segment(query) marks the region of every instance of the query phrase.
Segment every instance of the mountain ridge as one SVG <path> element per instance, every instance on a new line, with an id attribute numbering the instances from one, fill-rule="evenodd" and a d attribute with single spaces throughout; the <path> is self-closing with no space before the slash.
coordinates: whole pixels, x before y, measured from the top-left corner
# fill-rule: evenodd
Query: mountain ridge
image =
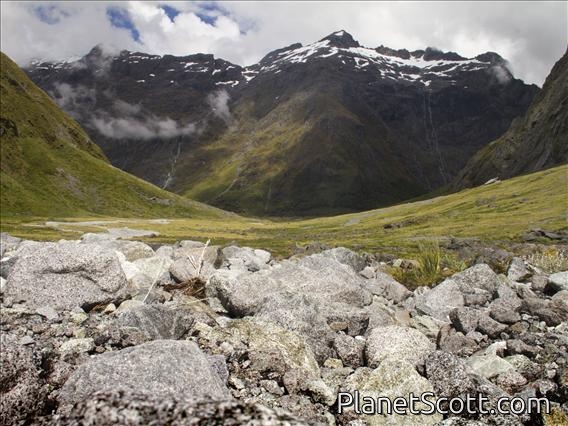
<path id="1" fill-rule="evenodd" d="M 442 52 L 432 48 L 410 52 L 379 47 L 374 49 L 362 47 L 348 33 L 339 31 L 305 47 L 298 43 L 268 53 L 259 63 L 244 68 L 208 55 L 162 56 L 123 52 L 107 59 L 103 66 L 85 58 L 76 63 L 37 63 L 27 70 L 31 78 L 53 96 L 63 108 L 74 115 L 115 165 L 160 186 L 225 209 L 257 215 L 316 215 L 362 210 L 395 203 L 435 190 L 451 181 L 472 154 L 504 132 L 515 117 L 523 113 L 538 89 L 513 78 L 502 57 L 489 52 L 468 60 L 453 52 Z M 141 138 L 133 129 L 145 131 Z M 93 51 L 95 59 L 103 53 Z"/>
<path id="2" fill-rule="evenodd" d="M 460 189 L 481 184 L 493 178 L 505 179 L 568 162 L 568 97 L 568 51 L 557 61 L 546 80 L 541 91 L 534 99 L 525 115 L 516 119 L 505 134 L 482 149 L 469 161 L 451 185 L 452 189 Z"/>

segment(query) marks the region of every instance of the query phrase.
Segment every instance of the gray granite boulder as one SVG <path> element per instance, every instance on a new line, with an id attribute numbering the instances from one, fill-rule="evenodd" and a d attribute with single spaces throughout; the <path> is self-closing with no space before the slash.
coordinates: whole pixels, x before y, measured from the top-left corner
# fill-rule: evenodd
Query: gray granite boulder
<path id="1" fill-rule="evenodd" d="M 565 290 L 568 290 L 568 270 L 563 272 L 558 272 L 550 275 L 548 279 L 548 286 L 553 292 L 557 292 Z"/>
<path id="2" fill-rule="evenodd" d="M 421 294 L 416 295 L 416 310 L 423 314 L 429 315 L 448 322 L 448 314 L 452 309 L 467 306 L 473 306 L 482 305 L 491 300 L 500 283 L 498 275 L 494 273 L 488 265 L 484 264 L 478 264 L 461 272 L 456 274 L 445 280 L 431 290 Z"/>
<path id="3" fill-rule="evenodd" d="M 30 349 L 19 344 L 16 337 L 11 335 L 3 335 L 0 339 L 1 348 L 0 353 L 0 425 L 23 424 L 27 418 L 34 415 L 43 408 L 45 392 L 42 387 L 42 379 L 38 361 L 34 357 Z"/>
<path id="4" fill-rule="evenodd" d="M 297 334 L 271 322 L 255 317 L 249 317 L 232 321 L 225 327 L 204 327 L 198 330 L 201 344 L 215 351 L 220 344 L 225 346 L 229 345 L 231 354 L 242 353 L 250 363 L 249 369 L 262 374 L 281 377 L 292 371 L 299 372 L 301 380 L 306 382 L 320 376 L 320 370 L 313 353 L 303 337 Z"/>
<path id="5" fill-rule="evenodd" d="M 58 243 L 45 243 L 20 251 L 7 279 L 5 294 L 17 300 L 24 300 L 28 306 L 37 308 L 48 305 L 56 309 L 71 309 L 77 306 L 87 310 L 97 305 L 123 301 L 129 294 L 128 284 L 116 253 L 112 250 L 102 248 L 95 244 L 79 244 L 72 242 L 62 242 Z"/>
<path id="6" fill-rule="evenodd" d="M 376 327 L 369 335 L 367 339 L 366 352 L 367 364 L 373 368 L 379 365 L 388 357 L 405 361 L 412 365 L 419 365 L 423 364 L 425 358 L 436 349 L 436 345 L 420 332 L 413 328 L 396 326 Z"/>
<path id="7" fill-rule="evenodd" d="M 229 269 L 235 270 L 255 272 L 269 268 L 268 264 L 271 259 L 271 254 L 264 250 L 250 248 L 246 247 L 229 246 L 222 249 L 222 254 L 226 260 L 227 265 Z"/>
<path id="8" fill-rule="evenodd" d="M 364 288 L 366 280 L 359 276 L 352 267 L 341 263 L 331 257 L 320 254 L 316 254 L 296 261 L 285 261 L 275 267 L 253 273 L 246 272 L 236 273 L 229 271 L 220 271 L 213 274 L 206 284 L 206 293 L 211 305 L 224 310 L 237 317 L 255 315 L 278 324 L 288 329 L 299 333 L 306 337 L 321 362 L 327 357 L 333 357 L 331 346 L 333 338 L 330 334 L 336 331 L 343 330 L 351 335 L 364 334 L 369 320 L 369 315 L 363 308 L 372 303 L 372 294 Z"/>
<path id="9" fill-rule="evenodd" d="M 145 396 L 161 399 L 171 399 L 188 398 L 200 401 L 209 400 L 221 401 L 231 399 L 230 392 L 209 359 L 195 343 L 188 341 L 157 340 L 114 352 L 108 352 L 92 358 L 87 362 L 79 366 L 63 386 L 59 394 L 60 410 L 67 412 L 73 404 L 87 399 L 96 392 L 103 391 L 137 392 Z"/>
<path id="10" fill-rule="evenodd" d="M 130 310 L 120 313 L 116 323 L 120 327 L 130 327 L 138 329 L 151 340 L 160 339 L 171 339 L 175 340 L 180 339 L 190 330 L 194 322 L 194 318 L 190 310 L 177 306 L 171 308 L 165 305 L 148 305 L 144 304 Z"/>
<path id="11" fill-rule="evenodd" d="M 324 307 L 339 303 L 359 307 L 370 304 L 372 299 L 370 292 L 364 289 L 365 281 L 349 267 L 332 258 L 317 254 L 302 259 L 296 262 L 290 261 L 283 262 L 279 267 L 250 274 L 233 275 L 220 273 L 214 274 L 207 283 L 206 291 L 209 297 L 218 299 L 226 310 L 235 316 L 254 315 L 268 299 L 272 299 L 291 294 L 302 295 L 318 301 Z"/>
<path id="12" fill-rule="evenodd" d="M 401 303 L 413 294 L 413 293 L 389 275 L 381 271 L 377 271 L 374 278 L 369 279 L 366 285 L 366 288 L 375 295 L 383 297 L 396 303 Z"/>
<path id="13" fill-rule="evenodd" d="M 70 412 L 53 418 L 50 424 L 54 426 L 68 426 L 77 425 L 104 426 L 115 424 L 134 426 L 163 425 L 191 426 L 196 425 L 245 425 L 243 424 L 270 426 L 284 425 L 295 426 L 303 425 L 306 423 L 282 409 L 271 409 L 261 405 L 247 402 L 229 400 L 225 401 L 197 401 L 183 398 L 179 399 L 166 399 L 143 393 L 116 391 L 96 392 L 89 398 L 74 405 Z"/>
<path id="14" fill-rule="evenodd" d="M 525 263 L 522 259 L 518 257 L 514 257 L 511 262 L 507 274 L 508 278 L 513 281 L 522 282 L 528 279 L 532 276 L 532 272 L 528 269 Z"/>
<path id="15" fill-rule="evenodd" d="M 5 254 L 10 255 L 14 251 L 15 251 L 22 240 L 20 238 L 14 237 L 4 232 L 0 232 L 0 258 L 3 258 Z"/>
<path id="16" fill-rule="evenodd" d="M 433 387 L 425 378 L 419 375 L 412 364 L 400 359 L 389 357 L 384 360 L 376 370 L 360 369 L 348 380 L 347 390 L 353 391 L 357 390 L 360 394 L 360 403 L 362 404 L 363 398 L 368 397 L 374 398 L 385 397 L 392 401 L 400 396 L 408 398 L 408 394 L 420 395 L 428 392 L 433 393 Z M 359 415 L 359 421 L 363 420 L 367 424 L 371 426 L 381 426 L 386 425 L 399 426 L 422 426 L 435 425 L 442 420 L 442 415 L 437 413 L 430 415 L 411 414 L 399 415 L 395 413 L 385 415 Z M 414 407 L 418 410 L 425 410 L 429 408 L 420 402 Z"/>
<path id="17" fill-rule="evenodd" d="M 342 247 L 340 247 L 327 250 L 320 253 L 321 256 L 333 259 L 342 264 L 346 265 L 350 267 L 356 272 L 360 272 L 366 267 L 366 263 L 365 258 L 354 252 L 346 248 Z"/>

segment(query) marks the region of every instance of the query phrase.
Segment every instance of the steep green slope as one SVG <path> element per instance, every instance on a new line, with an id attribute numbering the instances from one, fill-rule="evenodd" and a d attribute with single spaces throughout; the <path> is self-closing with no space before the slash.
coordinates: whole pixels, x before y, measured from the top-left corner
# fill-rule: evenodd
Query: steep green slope
<path id="1" fill-rule="evenodd" d="M 234 211 L 242 211 L 260 215 L 273 215 L 285 212 L 294 215 L 327 215 L 361 208 L 368 209 L 377 205 L 377 198 L 388 204 L 413 197 L 425 191 L 411 179 L 409 170 L 392 149 L 394 142 L 389 136 L 382 136 L 383 143 L 377 143 L 376 135 L 388 133 L 381 123 L 359 117 L 337 101 L 338 94 L 332 93 L 336 88 L 326 91 L 310 91 L 294 93 L 259 117 L 257 104 L 253 99 L 241 101 L 234 114 L 237 125 L 231 127 L 221 138 L 197 151 L 192 161 L 205 165 L 202 171 L 195 173 L 188 182 L 182 182 L 183 176 L 178 176 L 179 184 L 190 188 L 183 194 Z"/>
<path id="2" fill-rule="evenodd" d="M 52 100 L 27 77 L 14 62 L 2 53 L 0 66 L 1 102 L 0 116 L 1 168 L 1 194 L 0 203 L 2 216 L 70 216 L 94 214 L 128 217 L 169 216 L 188 216 L 215 217 L 224 216 L 224 212 L 171 194 L 111 166 L 102 152 L 89 138 L 78 124 L 57 107 Z"/>
<path id="3" fill-rule="evenodd" d="M 479 185 L 494 177 L 507 178 L 568 162 L 568 50 L 564 55 L 555 65 L 546 80 L 542 90 L 535 98 L 524 116 L 514 121 L 508 131 L 501 137 L 480 150 L 468 163 L 452 184 L 454 189 L 459 189 Z"/>

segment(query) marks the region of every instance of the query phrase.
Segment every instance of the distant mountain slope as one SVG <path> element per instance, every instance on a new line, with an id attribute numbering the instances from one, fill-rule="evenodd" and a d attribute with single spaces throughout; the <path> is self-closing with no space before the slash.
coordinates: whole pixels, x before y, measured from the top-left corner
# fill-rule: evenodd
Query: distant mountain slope
<path id="1" fill-rule="evenodd" d="M 513 78 L 503 59 L 493 52 L 466 59 L 455 53 L 430 49 L 414 51 L 362 47 L 346 32 L 340 31 L 307 46 L 296 44 L 271 52 L 257 64 L 243 68 L 205 54 L 183 57 L 157 56 L 128 52 L 107 56 L 98 48 L 77 62 L 35 63 L 26 71 L 85 127 L 113 164 L 165 188 L 231 210 L 261 215 L 316 215 L 368 209 L 397 202 L 426 193 L 448 184 L 476 151 L 505 132 L 514 118 L 524 113 L 539 88 Z"/>
<path id="2" fill-rule="evenodd" d="M 93 143 L 78 124 L 57 107 L 53 101 L 28 78 L 18 66 L 2 53 L 0 66 L 1 102 L 0 114 L 1 170 L 1 194 L 0 203 L 2 216 L 64 216 L 88 214 L 147 217 L 153 215 L 167 217 L 175 216 L 220 217 L 225 213 L 159 189 L 110 165 L 98 146 Z"/>
<path id="3" fill-rule="evenodd" d="M 467 164 L 452 185 L 456 189 L 479 185 L 495 177 L 502 178 L 508 178 L 522 174 L 535 171 L 558 164 L 568 163 L 568 50 L 555 65 L 546 80 L 541 92 L 536 96 L 525 115 L 514 121 L 508 131 L 501 137 L 480 150 Z"/>

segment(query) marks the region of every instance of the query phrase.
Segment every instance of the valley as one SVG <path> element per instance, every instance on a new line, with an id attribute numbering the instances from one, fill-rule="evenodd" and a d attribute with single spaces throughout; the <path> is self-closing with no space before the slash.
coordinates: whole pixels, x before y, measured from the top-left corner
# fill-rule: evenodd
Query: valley
<path id="1" fill-rule="evenodd" d="M 472 155 L 505 132 L 515 117 L 523 114 L 540 89 L 515 78 L 500 55 L 489 52 L 470 58 L 430 48 L 414 51 L 363 47 L 346 31 L 337 31 L 318 41 L 304 46 L 298 43 L 272 51 L 257 63 L 245 68 L 210 55 L 199 54 L 183 57 L 151 55 L 139 52 L 108 53 L 98 46 L 80 60 L 57 62 L 35 62 L 25 69 L 32 80 L 53 97 L 60 107 L 77 120 L 115 166 L 174 193 L 244 215 L 301 217 L 335 215 L 391 205 L 438 190 L 451 182 Z"/>
<path id="2" fill-rule="evenodd" d="M 294 253 L 294 249 L 316 241 L 331 246 L 343 246 L 372 253 L 380 251 L 412 256 L 417 254 L 419 242 L 425 239 L 437 239 L 447 241 L 452 237 L 464 239 L 471 238 L 490 243 L 522 243 L 523 235 L 533 228 L 541 228 L 553 232 L 568 231 L 566 220 L 566 192 L 561 188 L 568 188 L 568 166 L 564 165 L 500 182 L 462 191 L 454 194 L 353 214 L 298 220 L 251 218 L 234 215 L 230 217 L 207 216 L 188 218 L 166 216 L 149 218 L 111 218 L 107 216 L 58 217 L 59 226 L 51 226 L 47 218 L 3 217 L 1 230 L 20 237 L 44 240 L 73 239 L 85 232 L 102 232 L 109 229 L 124 227 L 157 232 L 155 236 L 138 238 L 150 243 L 164 243 L 182 240 L 203 240 L 211 239 L 213 243 L 222 245 L 231 243 L 269 250 L 279 256 L 286 257 Z"/>

